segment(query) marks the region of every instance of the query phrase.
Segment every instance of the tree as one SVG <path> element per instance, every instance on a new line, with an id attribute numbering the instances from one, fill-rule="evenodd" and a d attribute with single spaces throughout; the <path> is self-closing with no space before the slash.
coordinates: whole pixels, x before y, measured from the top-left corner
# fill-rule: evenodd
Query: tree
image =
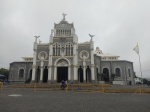
<path id="1" fill-rule="evenodd" d="M 0 68 L 0 74 L 4 75 L 4 77 L 5 75 L 8 80 L 9 70 L 4 68 Z"/>

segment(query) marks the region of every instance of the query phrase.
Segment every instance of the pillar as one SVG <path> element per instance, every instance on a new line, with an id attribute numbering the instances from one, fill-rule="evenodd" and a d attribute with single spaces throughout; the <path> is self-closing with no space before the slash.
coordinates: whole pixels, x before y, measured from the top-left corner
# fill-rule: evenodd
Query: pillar
<path id="1" fill-rule="evenodd" d="M 95 82 L 95 78 L 94 67 L 94 43 L 92 39 L 92 37 L 90 42 L 91 56 L 91 76 L 92 82 Z"/>
<path id="2" fill-rule="evenodd" d="M 78 76 L 77 71 L 77 67 L 78 66 L 74 65 L 74 82 L 78 82 Z"/>
<path id="3" fill-rule="evenodd" d="M 74 78 L 73 78 L 75 83 L 79 82 L 78 81 L 78 77 L 77 68 L 78 64 L 77 66 L 78 62 L 77 57 L 77 38 L 75 34 L 75 31 L 72 30 L 73 38 L 73 60 L 74 70 L 73 68 L 74 72 L 74 76 L 73 74 Z"/>
<path id="4" fill-rule="evenodd" d="M 53 32 L 55 36 L 56 32 L 56 30 L 51 30 L 51 33 L 49 43 L 50 43 L 49 48 L 49 56 L 48 69 L 48 83 L 52 83 L 52 78 L 51 80 L 52 76 L 52 63 L 53 49 Z"/>
<path id="5" fill-rule="evenodd" d="M 91 65 L 91 76 L 92 82 L 95 81 L 95 77 L 94 70 L 94 65 Z"/>
<path id="6" fill-rule="evenodd" d="M 57 82 L 57 66 L 54 66 L 54 82 Z"/>
<path id="7" fill-rule="evenodd" d="M 40 72 L 40 83 L 44 82 L 43 81 L 43 73 L 44 65 L 43 67 L 44 63 L 45 62 L 41 61 Z"/>
<path id="8" fill-rule="evenodd" d="M 41 37 L 39 36 L 35 36 L 35 40 L 33 48 L 34 52 L 33 59 L 32 72 L 32 82 L 35 82 L 35 78 L 36 68 L 36 63 L 37 49 L 37 38 Z"/>
<path id="9" fill-rule="evenodd" d="M 87 62 L 83 61 L 83 82 L 86 82 L 86 63 Z"/>
<path id="10" fill-rule="evenodd" d="M 71 68 L 69 64 L 68 69 L 68 82 L 72 81 L 71 80 L 71 75 L 70 73 L 71 69 L 70 71 Z"/>

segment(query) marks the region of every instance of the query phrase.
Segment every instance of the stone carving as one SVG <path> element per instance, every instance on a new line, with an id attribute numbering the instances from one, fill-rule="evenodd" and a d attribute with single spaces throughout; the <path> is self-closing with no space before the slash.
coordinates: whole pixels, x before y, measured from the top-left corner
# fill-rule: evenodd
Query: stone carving
<path id="1" fill-rule="evenodd" d="M 80 58 L 84 61 L 89 58 L 89 53 L 86 51 L 84 50 L 80 52 Z"/>
<path id="2" fill-rule="evenodd" d="M 92 38 L 96 35 L 93 35 L 89 34 L 90 38 L 91 36 L 91 41 L 94 39 Z"/>
<path id="3" fill-rule="evenodd" d="M 47 59 L 47 55 L 48 56 L 46 52 L 45 51 L 41 51 L 38 55 L 38 57 L 40 60 L 44 60 Z"/>
<path id="4" fill-rule="evenodd" d="M 37 42 L 37 39 L 41 36 L 34 36 L 35 38 L 35 42 Z"/>
<path id="5" fill-rule="evenodd" d="M 60 60 L 57 65 L 58 66 L 67 66 L 68 64 L 66 60 Z"/>
<path id="6" fill-rule="evenodd" d="M 65 22 L 65 16 L 68 15 L 64 13 L 61 15 L 63 15 L 63 19 Z"/>

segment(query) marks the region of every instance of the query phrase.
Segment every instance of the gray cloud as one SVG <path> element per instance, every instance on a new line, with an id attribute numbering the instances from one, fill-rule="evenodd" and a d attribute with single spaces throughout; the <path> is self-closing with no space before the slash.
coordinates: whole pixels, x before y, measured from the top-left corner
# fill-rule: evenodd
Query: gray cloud
<path id="1" fill-rule="evenodd" d="M 38 0 L 2 0 L 0 3 L 0 43 L 0 67 L 9 67 L 9 63 L 15 61 L 21 60 L 21 57 L 28 56 L 32 56 L 33 52 L 32 47 L 33 47 L 34 35 L 41 35 L 40 40 L 46 43 L 49 41 L 49 37 L 51 29 L 53 28 L 54 22 L 58 23 L 62 18 L 62 13 L 64 12 L 68 14 L 66 18 L 69 22 L 73 22 L 76 29 L 76 32 L 79 38 L 79 42 L 88 41 L 90 40 L 89 33 L 97 35 L 94 38 L 95 43 L 95 47 L 99 46 L 104 53 L 107 53 L 119 55 L 121 60 L 128 60 L 134 62 L 134 69 L 140 77 L 139 70 L 139 65 L 138 56 L 133 50 L 137 42 L 139 43 L 142 68 L 143 72 L 150 71 L 150 57 L 150 53 L 147 51 L 150 51 L 150 44 L 149 46 L 150 38 L 150 14 L 149 16 L 150 8 L 149 6 L 150 2 L 149 0 L 140 1 L 142 0 L 124 0 L 126 1 L 118 0 L 94 0 L 90 1 L 84 0 Z M 142 75 L 145 77 L 150 77 L 150 74 L 146 73 Z"/>

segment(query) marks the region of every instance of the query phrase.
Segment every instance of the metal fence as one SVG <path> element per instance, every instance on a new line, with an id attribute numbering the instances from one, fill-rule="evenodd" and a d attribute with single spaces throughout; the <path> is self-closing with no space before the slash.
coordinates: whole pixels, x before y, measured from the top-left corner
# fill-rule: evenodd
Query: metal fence
<path id="1" fill-rule="evenodd" d="M 64 90 L 64 91 L 69 92 L 69 91 L 78 92 L 90 92 L 107 93 L 140 93 L 138 94 L 146 93 L 150 93 L 150 88 L 147 86 L 140 85 L 138 86 L 118 86 L 107 84 L 67 84 L 65 89 Z M 58 91 L 63 90 L 59 87 L 62 85 L 58 84 L 47 84 L 39 83 L 23 84 L 3 84 L 1 81 L 0 86 L 0 91 L 7 90 L 14 88 L 17 88 L 21 90 L 21 88 L 25 88 L 25 90 L 31 90 L 35 92 L 38 91 Z"/>

